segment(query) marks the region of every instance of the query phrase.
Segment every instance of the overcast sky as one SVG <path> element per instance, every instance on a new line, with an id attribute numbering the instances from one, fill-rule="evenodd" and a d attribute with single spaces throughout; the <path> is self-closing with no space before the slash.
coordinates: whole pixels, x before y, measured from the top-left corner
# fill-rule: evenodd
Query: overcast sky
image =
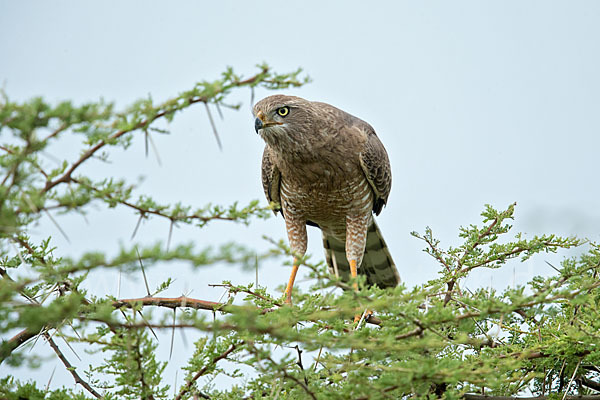
<path id="1" fill-rule="evenodd" d="M 583 236 L 600 241 L 599 172 L 600 129 L 600 1 L 495 1 L 367 2 L 196 2 L 116 1 L 89 2 L 0 0 L 0 80 L 11 100 L 24 100 L 40 95 L 49 100 L 114 101 L 119 109 L 148 94 L 160 102 L 192 87 L 196 81 L 215 79 L 229 65 L 248 77 L 256 71 L 255 64 L 267 61 L 278 73 L 302 67 L 313 80 L 308 86 L 284 92 L 330 103 L 371 123 L 387 149 L 394 174 L 389 204 L 377 219 L 405 283 L 410 288 L 437 276 L 438 266 L 421 251 L 424 245 L 408 234 L 430 226 L 445 246 L 458 244 L 458 226 L 481 222 L 479 215 L 486 203 L 502 209 L 517 201 L 515 228 L 530 235 L 548 233 Z M 138 192 L 153 194 L 158 201 L 183 203 L 198 207 L 210 202 L 223 205 L 260 199 L 265 202 L 260 181 L 260 165 L 263 143 L 254 132 L 249 90 L 242 90 L 230 98 L 243 104 L 241 111 L 225 111 L 224 120 L 216 122 L 224 148 L 219 152 L 202 106 L 191 107 L 170 124 L 172 135 L 155 135 L 162 167 L 153 155 L 145 159 L 143 139 L 136 140 L 128 152 L 114 151 L 111 164 L 94 163 L 82 171 L 96 177 L 146 177 Z M 97 249 L 114 252 L 120 243 L 127 245 L 138 218 L 126 210 L 106 210 L 101 204 L 86 217 L 56 217 L 71 239 L 70 245 L 47 220 L 34 229 L 39 238 L 51 236 L 61 255 L 74 255 Z M 206 229 L 175 229 L 174 243 L 193 241 L 200 247 L 235 240 L 262 250 L 270 247 L 261 237 L 286 238 L 282 218 L 245 226 L 217 222 Z M 178 280 L 167 295 L 184 294 L 214 301 L 221 295 L 205 286 L 229 278 L 242 285 L 254 280 L 254 273 L 240 273 L 238 268 L 221 266 L 191 272 L 184 266 L 150 270 L 151 286 L 170 276 Z M 549 274 L 545 260 L 558 260 L 568 252 L 554 258 L 544 255 L 516 270 L 508 268 L 496 275 L 486 271 L 468 283 L 473 286 L 521 284 L 537 274 Z M 287 280 L 290 269 L 276 262 L 261 267 L 259 279 L 272 293 Z M 168 222 L 157 220 L 142 224 L 135 242 L 148 243 L 168 237 Z M 115 275 L 97 275 L 90 290 L 98 294 L 118 295 Z M 143 296 L 145 289 L 139 276 L 125 280 L 120 293 L 128 297 Z M 75 160 L 79 151 L 77 138 L 53 149 L 55 157 Z M 309 251 L 317 261 L 323 258 L 319 231 L 311 230 Z M 56 361 L 51 359 L 46 370 L 25 373 L 45 384 Z M 54 383 L 71 385 L 71 377 L 58 366 Z M 271 94 L 264 90 L 256 91 L 256 100 Z M 185 353 L 191 350 L 180 341 L 176 345 Z M 1 377 L 12 371 L 0 366 Z M 174 365 L 166 371 L 174 377 Z"/>

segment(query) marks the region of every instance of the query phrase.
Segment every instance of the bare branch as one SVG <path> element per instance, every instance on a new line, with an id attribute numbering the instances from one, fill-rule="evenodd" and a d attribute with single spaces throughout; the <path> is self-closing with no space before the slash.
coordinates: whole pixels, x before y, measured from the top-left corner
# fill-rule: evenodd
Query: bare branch
<path id="1" fill-rule="evenodd" d="M 148 297 L 125 299 L 118 300 L 113 302 L 113 306 L 117 308 L 122 307 L 132 307 L 138 304 L 145 306 L 157 306 L 171 308 L 191 308 L 210 311 L 220 311 L 225 312 L 237 310 L 247 309 L 247 306 L 239 306 L 228 304 L 191 298 L 183 296 L 175 298 Z M 375 325 L 381 325 L 382 323 L 381 319 L 372 315 L 366 322 Z M 272 311 L 272 309 L 259 309 L 263 313 L 267 313 Z"/>

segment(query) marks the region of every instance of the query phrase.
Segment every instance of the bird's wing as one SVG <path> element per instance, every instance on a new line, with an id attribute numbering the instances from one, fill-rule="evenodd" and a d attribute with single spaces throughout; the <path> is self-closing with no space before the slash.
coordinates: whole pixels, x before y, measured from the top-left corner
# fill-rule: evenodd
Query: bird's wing
<path id="1" fill-rule="evenodd" d="M 270 146 L 266 145 L 263 153 L 261 171 L 263 188 L 266 197 L 269 202 L 275 202 L 275 207 L 273 210 L 276 215 L 281 209 L 280 188 L 281 174 L 271 157 L 271 151 Z"/>
<path id="2" fill-rule="evenodd" d="M 383 145 L 371 127 L 367 125 L 366 129 L 367 138 L 360 156 L 360 164 L 367 179 L 375 194 L 375 199 L 373 209 L 374 213 L 378 215 L 387 201 L 391 188 L 391 169 L 387 153 Z"/>

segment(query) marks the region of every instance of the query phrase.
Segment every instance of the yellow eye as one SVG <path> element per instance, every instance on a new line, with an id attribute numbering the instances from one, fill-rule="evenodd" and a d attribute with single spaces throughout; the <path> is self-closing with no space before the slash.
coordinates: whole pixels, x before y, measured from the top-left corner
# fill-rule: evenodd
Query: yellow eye
<path id="1" fill-rule="evenodd" d="M 287 116 L 289 113 L 289 107 L 285 106 L 278 109 L 277 110 L 277 114 L 283 117 Z"/>

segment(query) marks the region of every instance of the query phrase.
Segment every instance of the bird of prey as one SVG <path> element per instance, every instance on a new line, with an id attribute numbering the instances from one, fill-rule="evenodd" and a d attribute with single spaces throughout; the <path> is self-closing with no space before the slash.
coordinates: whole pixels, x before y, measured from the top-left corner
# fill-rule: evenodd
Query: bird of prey
<path id="1" fill-rule="evenodd" d="M 391 170 L 386 150 L 373 129 L 368 123 L 326 103 L 309 101 L 299 97 L 283 95 L 273 95 L 263 99 L 254 105 L 255 130 L 266 143 L 262 160 L 262 182 L 267 201 L 275 203 L 274 212 L 280 211 L 284 217 L 291 251 L 300 256 L 304 255 L 307 247 L 307 224 L 319 227 L 322 232 L 326 258 L 330 271 L 346 281 L 360 273 L 366 276 L 367 285 L 376 285 L 383 288 L 396 286 L 400 280 L 396 267 L 372 214 L 378 215 L 387 201 L 391 186 Z M 287 303 L 291 303 L 291 293 L 298 267 L 296 258 L 285 292 Z"/>

